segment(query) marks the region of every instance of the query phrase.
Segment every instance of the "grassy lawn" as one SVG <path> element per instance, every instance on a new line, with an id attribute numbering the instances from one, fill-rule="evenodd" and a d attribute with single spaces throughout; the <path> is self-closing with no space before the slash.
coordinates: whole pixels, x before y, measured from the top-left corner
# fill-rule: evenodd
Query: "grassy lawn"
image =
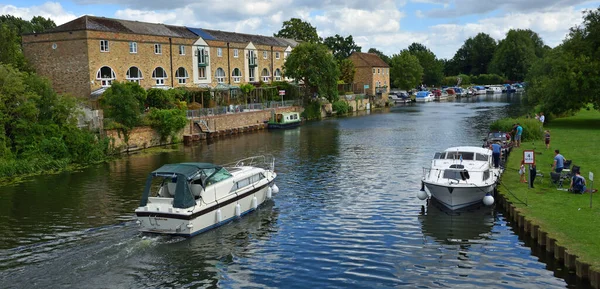
<path id="1" fill-rule="evenodd" d="M 595 178 L 594 188 L 600 188 L 600 112 L 583 110 L 574 116 L 552 120 L 545 128 L 550 130 L 551 136 L 550 149 L 546 149 L 543 140 L 523 143 L 520 148 L 514 148 L 507 163 L 507 168 L 502 177 L 503 186 L 499 187 L 500 192 L 523 212 L 526 218 L 537 224 L 560 244 L 566 248 L 569 252 L 578 256 L 581 261 L 591 264 L 595 269 L 600 269 L 600 192 L 592 194 L 593 198 L 592 202 L 593 208 L 590 208 L 590 193 L 581 195 L 557 190 L 555 185 L 551 183 L 549 174 L 554 156 L 554 149 L 559 149 L 561 154 L 567 159 L 573 160 L 573 165 L 581 166 L 581 175 L 586 178 L 588 189 L 592 185 L 587 175 L 592 170 Z M 519 182 L 518 170 L 524 149 L 534 149 L 538 172 L 544 172 L 543 185 L 536 179 L 533 189 L 529 189 L 527 184 Z M 528 206 L 519 203 L 516 198 L 527 202 Z M 569 188 L 570 182 L 565 182 L 562 187 Z"/>

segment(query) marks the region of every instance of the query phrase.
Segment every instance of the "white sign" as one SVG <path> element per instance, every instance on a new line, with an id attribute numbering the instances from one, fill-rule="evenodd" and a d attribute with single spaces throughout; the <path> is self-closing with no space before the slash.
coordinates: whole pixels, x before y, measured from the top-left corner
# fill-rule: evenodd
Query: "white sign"
<path id="1" fill-rule="evenodd" d="M 279 90 L 279 94 L 280 96 L 284 96 L 285 94 L 285 90 Z"/>
<path id="2" fill-rule="evenodd" d="M 364 89 L 369 89 L 369 85 L 367 84 L 365 84 L 364 87 Z"/>
<path id="3" fill-rule="evenodd" d="M 589 172 L 589 176 L 588 177 L 590 181 L 594 181 L 593 180 L 594 175 L 593 172 Z"/>
<path id="4" fill-rule="evenodd" d="M 523 152 L 523 156 L 524 164 L 534 164 L 535 162 L 535 158 L 534 151 L 532 150 L 526 150 L 524 151 Z"/>

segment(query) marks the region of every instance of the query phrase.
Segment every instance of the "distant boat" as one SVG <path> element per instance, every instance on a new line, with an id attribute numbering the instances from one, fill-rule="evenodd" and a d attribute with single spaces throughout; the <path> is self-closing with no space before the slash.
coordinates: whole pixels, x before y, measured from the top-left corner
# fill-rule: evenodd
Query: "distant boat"
<path id="1" fill-rule="evenodd" d="M 291 128 L 296 127 L 300 125 L 302 121 L 300 115 L 300 113 L 296 112 L 282 112 L 280 113 L 272 113 L 271 119 L 267 123 L 269 129 L 280 129 Z"/>
<path id="2" fill-rule="evenodd" d="M 433 101 L 434 97 L 432 93 L 428 91 L 418 91 L 416 94 L 416 99 L 415 97 L 416 102 L 428 102 Z"/>
<path id="3" fill-rule="evenodd" d="M 492 85 L 487 87 L 486 92 L 488 94 L 501 94 L 502 92 L 502 87 L 497 85 Z"/>

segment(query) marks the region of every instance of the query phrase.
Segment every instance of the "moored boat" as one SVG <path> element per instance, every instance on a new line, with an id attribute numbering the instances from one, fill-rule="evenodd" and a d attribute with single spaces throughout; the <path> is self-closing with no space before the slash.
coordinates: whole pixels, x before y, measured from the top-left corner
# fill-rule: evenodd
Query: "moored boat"
<path id="1" fill-rule="evenodd" d="M 493 204 L 493 199 L 492 195 L 495 189 L 498 178 L 502 171 L 500 168 L 494 168 L 492 164 L 492 151 L 487 148 L 464 146 L 448 148 L 443 152 L 435 154 L 430 167 L 423 169 L 422 185 L 421 192 L 417 195 L 421 199 L 425 199 L 430 195 L 445 206 L 453 210 L 462 208 L 479 203 L 483 201 L 487 205 Z"/>
<path id="2" fill-rule="evenodd" d="M 273 111 L 271 118 L 267 123 L 268 128 L 271 129 L 292 128 L 300 125 L 302 121 L 300 115 L 300 113 L 296 112 L 288 112 L 274 113 Z"/>
<path id="3" fill-rule="evenodd" d="M 418 102 L 428 102 L 433 101 L 434 97 L 432 93 L 428 91 L 418 91 L 416 94 L 415 101 Z"/>
<path id="4" fill-rule="evenodd" d="M 270 156 L 257 156 L 241 160 L 233 164 L 221 166 L 208 163 L 181 163 L 164 165 L 152 172 L 148 176 L 140 205 L 135 211 L 140 232 L 153 233 L 184 236 L 189 237 L 216 227 L 254 210 L 279 191 L 274 182 L 276 175 L 274 171 L 274 158 Z"/>

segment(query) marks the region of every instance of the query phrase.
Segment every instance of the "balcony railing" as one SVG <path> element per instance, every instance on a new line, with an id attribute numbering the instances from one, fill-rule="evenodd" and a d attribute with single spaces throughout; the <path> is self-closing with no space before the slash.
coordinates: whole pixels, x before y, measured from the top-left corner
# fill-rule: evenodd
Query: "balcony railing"
<path id="1" fill-rule="evenodd" d="M 256 63 L 258 63 L 257 58 L 256 56 L 252 57 L 249 56 L 249 66 L 250 68 L 254 68 L 255 67 L 259 65 Z"/>

